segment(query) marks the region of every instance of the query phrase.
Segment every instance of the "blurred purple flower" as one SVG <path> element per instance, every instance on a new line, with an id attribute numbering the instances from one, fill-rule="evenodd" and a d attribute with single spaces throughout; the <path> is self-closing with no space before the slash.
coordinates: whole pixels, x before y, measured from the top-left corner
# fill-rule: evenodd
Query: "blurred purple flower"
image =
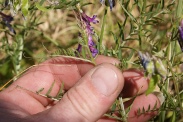
<path id="1" fill-rule="evenodd" d="M 100 22 L 97 20 L 96 19 L 97 16 L 95 15 L 92 16 L 94 17 L 90 17 L 85 14 L 86 13 L 81 13 L 81 20 L 84 25 L 84 30 L 85 28 L 88 38 L 88 45 L 93 57 L 94 57 L 98 54 L 98 50 L 95 48 L 96 46 L 93 40 L 92 36 L 94 33 L 93 27 L 92 27 L 90 23 L 91 23 L 95 24 Z M 79 44 L 77 50 L 79 52 L 81 52 L 82 47 L 83 46 Z"/>
<path id="2" fill-rule="evenodd" d="M 140 52 L 138 52 L 141 63 L 144 69 L 149 73 L 154 73 L 155 71 L 154 63 L 148 53 L 144 54 L 139 51 Z"/>
<path id="3" fill-rule="evenodd" d="M 102 4 L 105 4 L 105 0 L 100 0 L 101 5 Z"/>
<path id="4" fill-rule="evenodd" d="M 100 3 L 104 5 L 109 6 L 111 11 L 112 11 L 112 9 L 115 5 L 115 0 L 107 0 L 109 1 L 104 0 L 100 0 Z"/>
<path id="5" fill-rule="evenodd" d="M 89 46 L 91 52 L 93 57 L 94 57 L 98 54 L 98 50 L 94 47 L 93 46 Z"/>
<path id="6" fill-rule="evenodd" d="M 13 21 L 13 17 L 9 15 L 3 14 L 5 13 L 0 12 L 0 14 L 4 23 L 9 29 L 12 33 L 16 34 L 15 30 L 13 29 L 11 24 L 9 24 Z"/>
<path id="7" fill-rule="evenodd" d="M 4 7 L 7 7 L 9 5 L 10 1 L 9 0 L 5 0 L 4 3 Z"/>
<path id="8" fill-rule="evenodd" d="M 88 46 L 95 46 L 95 44 L 91 35 L 89 35 L 88 38 Z"/>
<path id="9" fill-rule="evenodd" d="M 167 74 L 167 71 L 164 65 L 160 59 L 154 56 L 150 57 L 150 56 L 146 51 L 146 54 L 143 54 L 143 53 L 139 51 L 138 54 L 139 52 L 139 57 L 142 65 L 145 70 L 146 71 L 151 74 L 155 74 L 155 73 L 160 75 L 161 77 L 166 78 Z"/>
<path id="10" fill-rule="evenodd" d="M 179 37 L 178 41 L 181 49 L 183 53 L 183 18 L 180 23 L 179 30 Z"/>
<path id="11" fill-rule="evenodd" d="M 77 49 L 75 49 L 79 52 L 81 52 L 82 46 L 83 45 L 79 44 Z"/>
<path id="12" fill-rule="evenodd" d="M 90 25 L 90 23 L 91 23 L 95 24 L 99 22 L 98 20 L 95 20 L 97 16 L 98 15 L 93 15 L 93 17 L 92 18 L 88 16 L 84 13 L 82 13 L 82 19 L 87 23 L 85 24 Z"/>

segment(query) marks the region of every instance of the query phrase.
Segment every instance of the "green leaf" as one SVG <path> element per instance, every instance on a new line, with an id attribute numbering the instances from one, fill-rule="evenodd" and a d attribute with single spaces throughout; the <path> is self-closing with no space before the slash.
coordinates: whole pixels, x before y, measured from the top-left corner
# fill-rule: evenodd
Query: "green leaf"
<path id="1" fill-rule="evenodd" d="M 172 56 L 172 46 L 171 42 L 169 42 L 165 52 L 165 56 L 167 57 L 168 61 L 170 61 Z"/>
<path id="2" fill-rule="evenodd" d="M 181 18 L 183 13 L 183 9 L 182 4 L 183 6 L 183 1 L 182 0 L 178 0 L 177 8 L 176 12 L 177 18 Z"/>
<path id="3" fill-rule="evenodd" d="M 8 72 L 8 71 L 10 67 L 8 66 L 10 66 L 9 62 L 5 62 L 2 64 L 0 64 L 0 74 L 4 76 L 9 73 Z"/>
<path id="4" fill-rule="evenodd" d="M 38 94 L 39 94 L 45 89 L 43 88 L 42 88 L 37 91 L 35 92 Z"/>
<path id="5" fill-rule="evenodd" d="M 173 114 L 171 118 L 171 121 L 169 122 L 175 122 L 176 120 L 176 113 L 174 111 Z"/>
<path id="6" fill-rule="evenodd" d="M 142 109 L 143 114 L 144 113 L 146 113 L 146 111 L 144 107 Z"/>
<path id="7" fill-rule="evenodd" d="M 146 69 L 146 70 L 149 74 L 153 74 L 155 69 L 154 63 L 155 62 L 151 61 L 147 64 Z"/>
<path id="8" fill-rule="evenodd" d="M 42 6 L 38 3 L 36 3 L 36 7 L 40 10 L 44 12 L 48 11 L 48 9 Z"/>
<path id="9" fill-rule="evenodd" d="M 48 90 L 46 94 L 46 96 L 48 96 L 49 97 L 52 90 L 55 84 L 55 80 L 51 85 L 51 86 Z"/>
<path id="10" fill-rule="evenodd" d="M 39 2 L 39 6 L 40 4 L 42 6 L 45 1 L 46 0 L 42 0 Z"/>
<path id="11" fill-rule="evenodd" d="M 164 78 L 166 78 L 167 74 L 167 71 L 164 65 L 161 60 L 154 57 L 154 61 L 156 72 Z"/>
<path id="12" fill-rule="evenodd" d="M 64 93 L 64 83 L 63 81 L 59 91 L 56 96 L 55 98 L 59 100 L 60 99 L 61 99 Z"/>
<path id="13" fill-rule="evenodd" d="M 152 93 L 155 88 L 159 78 L 158 75 L 152 75 L 151 79 L 150 80 L 148 88 L 146 92 L 146 95 L 150 94 L 151 93 Z"/>
<path id="14" fill-rule="evenodd" d="M 111 107 L 111 111 L 115 111 L 117 108 L 117 106 L 115 102 Z"/>
<path id="15" fill-rule="evenodd" d="M 20 1 L 22 2 L 21 10 L 24 16 L 26 17 L 28 14 L 29 3 L 28 0 L 24 0 Z"/>
<path id="16" fill-rule="evenodd" d="M 136 23 L 137 23 L 137 21 L 133 15 L 128 11 L 122 3 L 120 3 L 121 6 L 125 13 Z"/>
<path id="17" fill-rule="evenodd" d="M 101 31 L 99 41 L 99 48 L 98 46 L 99 54 L 101 50 L 100 49 L 102 46 L 103 37 L 105 28 L 106 21 L 107 9 L 105 9 L 104 16 L 103 17 Z"/>

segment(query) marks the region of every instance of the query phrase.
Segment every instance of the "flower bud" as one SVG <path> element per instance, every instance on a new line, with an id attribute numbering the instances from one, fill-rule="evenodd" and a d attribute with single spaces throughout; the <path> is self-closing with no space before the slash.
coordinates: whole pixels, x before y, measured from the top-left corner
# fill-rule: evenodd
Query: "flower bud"
<path id="1" fill-rule="evenodd" d="M 157 57 L 153 57 L 154 61 L 155 68 L 157 73 L 163 77 L 164 78 L 166 78 L 167 72 L 167 71 L 164 66 L 161 60 L 156 58 Z"/>
<path id="2" fill-rule="evenodd" d="M 111 11 L 112 9 L 115 5 L 115 0 L 100 0 L 101 5 L 102 4 L 106 4 L 105 5 L 110 7 Z"/>
<path id="3" fill-rule="evenodd" d="M 139 57 L 141 61 L 141 63 L 143 67 L 148 73 L 153 74 L 154 74 L 155 70 L 154 62 L 152 61 L 148 53 L 144 54 L 142 54 L 139 50 Z"/>

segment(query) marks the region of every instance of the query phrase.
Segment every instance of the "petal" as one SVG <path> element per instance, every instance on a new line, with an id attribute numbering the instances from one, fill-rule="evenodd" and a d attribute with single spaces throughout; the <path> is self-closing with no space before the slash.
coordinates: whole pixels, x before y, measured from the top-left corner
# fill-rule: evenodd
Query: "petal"
<path id="1" fill-rule="evenodd" d="M 98 51 L 95 47 L 91 46 L 89 47 L 93 57 L 95 57 L 98 53 Z"/>
<path id="2" fill-rule="evenodd" d="M 75 49 L 79 52 L 81 52 L 82 46 L 83 45 L 79 44 L 77 49 Z"/>
<path id="3" fill-rule="evenodd" d="M 94 46 L 95 44 L 93 41 L 92 36 L 90 34 L 88 37 L 88 45 L 90 46 Z"/>

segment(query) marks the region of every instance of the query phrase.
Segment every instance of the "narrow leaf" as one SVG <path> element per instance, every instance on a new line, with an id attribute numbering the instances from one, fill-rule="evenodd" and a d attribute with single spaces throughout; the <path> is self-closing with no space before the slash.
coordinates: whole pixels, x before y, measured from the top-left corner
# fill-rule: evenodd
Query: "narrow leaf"
<path id="1" fill-rule="evenodd" d="M 44 12 L 47 12 L 48 10 L 48 9 L 42 6 L 38 3 L 36 3 L 36 7 L 40 10 Z"/>
<path id="2" fill-rule="evenodd" d="M 151 79 L 150 80 L 148 88 L 146 92 L 146 95 L 150 94 L 151 93 L 152 93 L 155 88 L 156 85 L 158 81 L 158 75 L 152 75 Z"/>
<path id="3" fill-rule="evenodd" d="M 28 0 L 24 0 L 20 1 L 22 2 L 21 10 L 23 15 L 26 17 L 28 14 L 29 3 Z"/>
<path id="4" fill-rule="evenodd" d="M 46 96 L 50 97 L 49 96 L 49 95 L 51 92 L 55 83 L 55 80 L 51 85 L 51 86 L 48 90 L 46 94 Z"/>

